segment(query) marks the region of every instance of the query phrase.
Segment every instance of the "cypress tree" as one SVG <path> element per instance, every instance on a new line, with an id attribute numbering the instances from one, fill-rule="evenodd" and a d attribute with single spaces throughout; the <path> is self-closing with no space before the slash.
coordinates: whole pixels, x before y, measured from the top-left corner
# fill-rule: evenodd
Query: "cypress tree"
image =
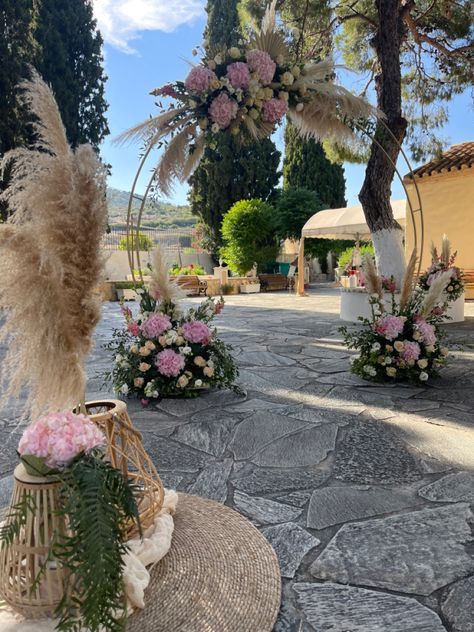
<path id="1" fill-rule="evenodd" d="M 302 188 L 316 192 L 324 208 L 337 208 L 346 206 L 344 170 L 341 165 L 331 163 L 327 158 L 321 144 L 312 139 L 305 140 L 300 137 L 294 127 L 288 122 L 285 131 L 285 155 L 283 165 L 283 189 L 296 188 Z"/>
<path id="2" fill-rule="evenodd" d="M 101 141 L 109 132 L 105 115 L 107 105 L 104 95 L 106 77 L 103 70 L 102 37 L 96 29 L 96 22 L 93 18 L 92 3 L 88 0 L 41 0 L 38 27 L 35 34 L 42 51 L 38 70 L 43 77 L 53 88 L 66 130 L 69 142 L 74 146 L 88 142 L 97 148 Z"/>
<path id="3" fill-rule="evenodd" d="M 254 143 L 244 145 L 228 134 L 222 133 L 215 148 L 206 148 L 202 161 L 190 180 L 191 189 L 189 195 L 192 213 L 199 217 L 206 226 L 210 236 L 217 246 L 221 244 L 221 226 L 223 215 L 238 201 L 242 199 L 260 198 L 267 201 L 273 198 L 279 179 L 278 167 L 280 159 L 280 155 L 270 138 Z M 238 11 L 238 0 L 208 0 L 206 8 L 208 20 L 204 35 L 208 42 L 209 48 L 238 46 L 241 35 L 241 28 Z"/>

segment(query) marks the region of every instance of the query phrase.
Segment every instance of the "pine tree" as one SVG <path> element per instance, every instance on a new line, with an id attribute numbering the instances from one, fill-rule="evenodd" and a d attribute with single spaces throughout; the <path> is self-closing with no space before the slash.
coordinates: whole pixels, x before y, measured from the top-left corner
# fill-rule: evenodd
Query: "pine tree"
<path id="1" fill-rule="evenodd" d="M 344 170 L 341 165 L 332 163 L 327 159 L 322 145 L 312 139 L 306 140 L 302 139 L 293 126 L 288 122 L 285 131 L 285 156 L 283 166 L 283 189 L 302 188 L 316 192 L 324 208 L 339 208 L 346 206 Z"/>
<path id="2" fill-rule="evenodd" d="M 191 188 L 189 198 L 193 214 L 197 215 L 207 227 L 207 231 L 217 246 L 221 244 L 221 226 L 223 215 L 238 201 L 242 199 L 260 198 L 266 201 L 273 198 L 279 179 L 278 167 L 281 156 L 272 141 L 268 139 L 252 144 L 243 145 L 236 139 L 227 134 L 221 134 L 215 148 L 206 148 L 204 155 L 199 167 L 190 179 Z M 204 35 L 210 48 L 222 46 L 229 47 L 238 46 L 241 35 L 241 30 L 238 11 L 238 0 L 208 0 L 206 8 L 208 20 Z"/>
<path id="3" fill-rule="evenodd" d="M 53 88 L 67 133 L 69 142 L 74 146 L 87 142 L 97 148 L 101 141 L 109 132 L 105 115 L 107 105 L 104 96 L 106 78 L 103 70 L 102 37 L 96 29 L 96 22 L 93 18 L 92 3 L 88 0 L 42 0 L 41 4 L 37 29 L 35 35 L 42 50 L 41 58 L 38 68 L 41 75 Z"/>

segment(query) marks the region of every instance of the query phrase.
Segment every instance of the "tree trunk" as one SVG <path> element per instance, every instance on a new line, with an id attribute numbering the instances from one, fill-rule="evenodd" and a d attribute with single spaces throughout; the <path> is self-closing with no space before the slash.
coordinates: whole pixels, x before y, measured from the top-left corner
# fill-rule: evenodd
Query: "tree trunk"
<path id="1" fill-rule="evenodd" d="M 405 270 L 405 260 L 402 242 L 403 232 L 400 226 L 394 219 L 390 202 L 392 181 L 395 174 L 395 167 L 400 151 L 400 146 L 405 137 L 407 122 L 402 115 L 400 52 L 401 46 L 406 36 L 406 30 L 403 20 L 400 0 L 375 0 L 378 16 L 378 27 L 371 43 L 376 52 L 378 69 L 375 79 L 378 107 L 386 116 L 385 124 L 389 127 L 396 139 L 392 138 L 381 122 L 376 125 L 375 139 L 386 151 L 391 160 L 375 142 L 372 145 L 363 185 L 359 195 L 366 219 L 372 235 L 379 272 L 385 276 L 393 275 L 399 286 Z"/>

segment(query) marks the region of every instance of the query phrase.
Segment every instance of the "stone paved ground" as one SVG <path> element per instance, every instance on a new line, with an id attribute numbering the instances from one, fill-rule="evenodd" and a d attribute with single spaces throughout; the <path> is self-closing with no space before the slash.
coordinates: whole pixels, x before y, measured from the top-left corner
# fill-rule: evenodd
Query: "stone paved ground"
<path id="1" fill-rule="evenodd" d="M 284 587 L 281 613 L 274 632 L 474 632 L 474 551 L 472 506 L 474 502 L 474 419 L 473 415 L 474 357 L 474 305 L 467 306 L 471 317 L 463 324 L 446 327 L 457 348 L 442 379 L 421 387 L 375 386 L 355 378 L 348 372 L 349 354 L 340 344 L 337 291 L 319 288 L 302 300 L 286 293 L 230 297 L 218 323 L 222 336 L 234 346 L 246 396 L 217 391 L 192 400 L 165 399 L 153 409 L 141 409 L 135 402 L 130 403 L 131 414 L 167 486 L 212 498 L 235 508 L 255 523 L 272 543 L 280 560 Z M 0 476 L 8 476 L 15 462 L 14 447 L 20 432 L 15 427 L 15 411 L 7 408 L 0 413 L 3 434 L 0 455 Z M 97 373 L 109 367 L 107 356 L 98 346 L 89 364 L 89 397 L 100 395 Z M 97 336 L 98 344 L 109 339 L 112 328 L 122 323 L 117 304 L 106 304 Z M 10 478 L 0 480 L 0 494 L 7 496 Z"/>

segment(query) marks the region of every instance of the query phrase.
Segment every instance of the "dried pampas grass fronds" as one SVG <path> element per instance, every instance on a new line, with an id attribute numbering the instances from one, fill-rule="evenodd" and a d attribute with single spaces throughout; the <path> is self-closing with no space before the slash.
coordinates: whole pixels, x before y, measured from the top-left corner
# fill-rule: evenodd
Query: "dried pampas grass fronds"
<path id="1" fill-rule="evenodd" d="M 0 226 L 0 260 L 3 276 L 0 292 L 0 309 L 4 315 L 0 329 L 0 341 L 8 341 L 8 351 L 1 368 L 4 400 L 17 396 L 24 387 L 29 393 L 24 412 L 32 415 L 68 408 L 78 404 L 84 397 L 85 383 L 84 360 L 92 345 L 92 333 L 101 315 L 101 302 L 95 291 L 103 272 L 103 260 L 100 254 L 100 243 L 106 227 L 106 171 L 90 145 L 83 145 L 73 151 L 69 146 L 53 93 L 37 74 L 33 73 L 32 81 L 22 83 L 26 102 L 37 119 L 35 126 L 37 141 L 32 149 L 15 150 L 4 155 L 4 161 L 14 160 L 11 184 L 3 195 L 15 212 L 9 223 Z"/>
<path id="2" fill-rule="evenodd" d="M 441 259 L 445 266 L 448 267 L 450 263 L 451 253 L 451 245 L 449 240 L 446 234 L 444 234 L 442 238 L 442 248 Z"/>
<path id="3" fill-rule="evenodd" d="M 430 315 L 433 309 L 438 306 L 442 299 L 442 295 L 451 279 L 451 271 L 447 270 L 434 280 L 431 285 L 422 302 L 420 315 L 424 318 Z"/>
<path id="4" fill-rule="evenodd" d="M 365 253 L 364 260 L 364 267 L 363 265 L 365 276 L 366 288 L 369 294 L 377 295 L 382 302 L 383 300 L 383 288 L 381 279 L 378 274 L 372 255 L 369 253 Z"/>
<path id="5" fill-rule="evenodd" d="M 406 269 L 404 277 L 402 282 L 400 298 L 400 309 L 403 310 L 407 305 L 410 299 L 412 293 L 417 257 L 416 248 L 412 252 L 409 262 Z"/>
<path id="6" fill-rule="evenodd" d="M 150 286 L 150 294 L 158 301 L 177 304 L 180 299 L 184 298 L 185 295 L 174 280 L 170 280 L 169 276 L 168 267 L 159 247 L 156 247 L 152 253 L 152 268 L 151 272 L 152 280 Z"/>

